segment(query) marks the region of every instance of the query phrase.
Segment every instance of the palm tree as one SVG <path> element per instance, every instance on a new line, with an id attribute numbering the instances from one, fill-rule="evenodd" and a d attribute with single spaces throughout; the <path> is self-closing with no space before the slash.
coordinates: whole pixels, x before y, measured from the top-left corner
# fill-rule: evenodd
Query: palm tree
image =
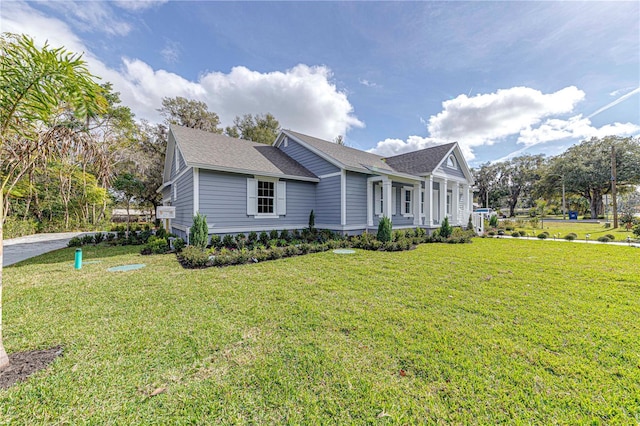
<path id="1" fill-rule="evenodd" d="M 62 108 L 69 108 L 79 120 L 83 120 L 102 111 L 106 105 L 101 88 L 95 81 L 81 55 L 72 53 L 63 48 L 50 48 L 47 43 L 41 48 L 36 47 L 32 39 L 24 35 L 20 36 L 7 33 L 0 35 L 0 152 L 4 152 L 9 145 L 26 142 L 52 144 L 55 139 L 42 138 L 43 130 L 47 128 L 50 118 Z M 2 254 L 3 194 L 5 187 L 16 176 L 4 176 L 0 189 L 0 370 L 8 365 L 9 361 L 2 342 Z M 25 174 L 34 163 L 32 156 L 27 156 L 24 163 L 16 169 Z M 5 161 L 0 156 L 0 167 Z"/>

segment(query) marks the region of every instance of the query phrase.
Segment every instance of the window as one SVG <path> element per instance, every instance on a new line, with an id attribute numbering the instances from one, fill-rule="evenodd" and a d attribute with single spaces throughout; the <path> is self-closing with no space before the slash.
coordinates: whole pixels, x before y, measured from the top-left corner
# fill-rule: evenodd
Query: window
<path id="1" fill-rule="evenodd" d="M 247 179 L 247 215 L 257 217 L 278 217 L 282 215 L 286 215 L 286 182 L 273 178 L 268 178 L 256 177 Z"/>
<path id="2" fill-rule="evenodd" d="M 452 207 L 452 190 L 447 190 L 446 197 L 446 213 L 447 215 L 451 215 Z"/>
<path id="3" fill-rule="evenodd" d="M 375 210 L 375 214 L 380 216 L 383 214 L 384 210 L 384 193 L 383 186 L 380 182 L 374 186 Z"/>
<path id="4" fill-rule="evenodd" d="M 402 187 L 402 207 L 401 205 L 402 216 L 409 217 L 413 216 L 413 187 Z"/>
<path id="5" fill-rule="evenodd" d="M 453 154 L 449 156 L 447 160 L 447 167 L 452 168 L 457 168 L 455 156 Z"/>
<path id="6" fill-rule="evenodd" d="M 257 214 L 273 214 L 274 212 L 275 190 L 274 186 L 274 182 L 266 181 L 262 181 L 258 180 L 257 205 Z"/>
<path id="7" fill-rule="evenodd" d="M 420 210 L 422 215 L 424 215 L 424 207 L 425 195 L 425 191 L 423 190 L 420 191 L 421 195 L 421 206 Z"/>

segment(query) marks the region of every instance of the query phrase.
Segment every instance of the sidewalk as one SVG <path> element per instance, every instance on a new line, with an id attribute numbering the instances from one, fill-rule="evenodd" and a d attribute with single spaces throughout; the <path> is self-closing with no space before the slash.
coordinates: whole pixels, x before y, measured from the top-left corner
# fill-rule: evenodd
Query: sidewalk
<path id="1" fill-rule="evenodd" d="M 69 232 L 65 233 L 58 233 L 38 234 L 10 239 L 3 241 L 3 266 L 8 266 L 29 258 L 37 256 L 48 252 L 66 247 L 70 239 L 76 236 L 80 236 L 86 234 L 85 232 Z"/>

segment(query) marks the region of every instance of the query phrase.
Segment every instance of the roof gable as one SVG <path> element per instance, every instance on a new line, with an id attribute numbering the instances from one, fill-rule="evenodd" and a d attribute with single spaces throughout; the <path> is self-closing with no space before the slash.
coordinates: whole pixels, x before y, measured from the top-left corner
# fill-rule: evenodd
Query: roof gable
<path id="1" fill-rule="evenodd" d="M 338 167 L 343 168 L 359 170 L 365 172 L 372 168 L 393 171 L 385 162 L 384 157 L 374 154 L 324 140 L 289 130 L 283 130 L 282 133 L 292 138 L 325 159 Z M 281 142 L 281 138 L 278 138 L 275 145 L 278 146 Z"/>
<path id="2" fill-rule="evenodd" d="M 452 150 L 457 143 L 452 143 L 439 145 L 386 158 L 387 164 L 397 170 L 406 173 L 420 176 L 421 175 L 429 174 L 436 170 L 439 166 Z"/>

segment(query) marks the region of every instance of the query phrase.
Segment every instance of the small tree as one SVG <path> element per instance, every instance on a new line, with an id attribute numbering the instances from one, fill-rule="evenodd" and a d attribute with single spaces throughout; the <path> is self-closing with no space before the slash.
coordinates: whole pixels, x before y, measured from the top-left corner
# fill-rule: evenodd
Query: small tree
<path id="1" fill-rule="evenodd" d="M 309 229 L 312 233 L 314 231 L 315 227 L 315 217 L 314 210 L 311 210 L 309 217 Z"/>
<path id="2" fill-rule="evenodd" d="M 474 229 L 472 213 L 471 215 L 470 213 L 467 226 L 467 230 L 472 230 Z"/>
<path id="3" fill-rule="evenodd" d="M 190 245 L 201 248 L 203 251 L 206 247 L 208 242 L 208 228 L 206 220 L 206 217 L 198 213 L 193 217 L 193 223 L 189 235 L 189 241 Z"/>
<path id="4" fill-rule="evenodd" d="M 125 202 L 127 214 L 127 221 L 126 236 L 129 237 L 130 225 L 130 207 L 132 200 L 140 196 L 144 190 L 144 184 L 138 179 L 130 173 L 123 173 L 117 177 L 113 185 L 114 189 L 117 190 L 120 194 L 119 198 Z"/>
<path id="5" fill-rule="evenodd" d="M 377 233 L 377 238 L 380 242 L 385 243 L 391 241 L 392 235 L 392 222 L 390 218 L 383 216 L 380 220 Z"/>
<path id="6" fill-rule="evenodd" d="M 489 221 L 489 226 L 495 228 L 498 226 L 498 219 L 497 215 L 491 215 Z"/>
<path id="7" fill-rule="evenodd" d="M 449 223 L 449 221 L 447 216 L 446 215 L 439 229 L 439 236 L 445 239 L 450 237 L 451 236 L 453 232 L 453 228 L 452 227 Z"/>

